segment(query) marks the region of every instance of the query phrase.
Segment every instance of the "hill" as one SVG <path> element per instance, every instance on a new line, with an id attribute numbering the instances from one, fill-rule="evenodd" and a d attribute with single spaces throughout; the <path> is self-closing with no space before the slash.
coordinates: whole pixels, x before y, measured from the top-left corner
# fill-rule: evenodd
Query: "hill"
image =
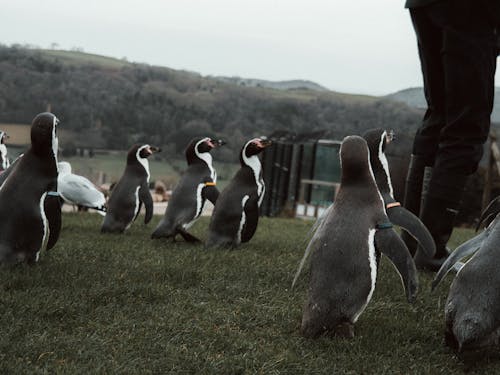
<path id="1" fill-rule="evenodd" d="M 263 80 L 257 79 L 252 79 L 237 77 L 230 77 L 217 76 L 212 77 L 218 81 L 235 84 L 240 86 L 249 87 L 261 87 L 275 89 L 280 90 L 284 90 L 305 89 L 317 91 L 328 91 L 328 89 L 314 82 L 303 80 L 272 81 Z"/>
<path id="2" fill-rule="evenodd" d="M 421 116 L 421 111 L 384 98 L 359 95 L 350 95 L 324 90 L 318 85 L 302 81 L 274 84 L 274 88 L 257 80 L 244 80 L 245 85 L 226 79 L 204 77 L 196 73 L 143 64 L 75 51 L 41 50 L 0 46 L 0 122 L 13 123 L 29 123 L 35 114 L 45 110 L 49 105 L 62 121 L 61 128 L 72 130 L 75 135 L 73 142 L 83 146 L 125 149 L 135 142 L 148 142 L 165 148 L 167 155 L 178 155 L 184 148 L 189 139 L 195 136 L 206 135 L 224 138 L 230 143 L 217 152 L 217 157 L 226 161 L 237 161 L 238 151 L 245 140 L 256 135 L 268 135 L 281 129 L 295 133 L 311 133 L 337 139 L 349 134 L 358 134 L 369 128 L 378 127 L 393 128 L 400 134 L 409 134 L 416 128 Z"/>
<path id="3" fill-rule="evenodd" d="M 408 106 L 422 109 L 426 108 L 426 103 L 422 87 L 417 87 L 415 88 L 410 88 L 385 96 L 386 99 L 388 99 L 407 104 Z M 498 86 L 495 90 L 495 98 L 494 107 L 492 113 L 492 121 L 496 123 L 500 123 L 500 89 Z"/>

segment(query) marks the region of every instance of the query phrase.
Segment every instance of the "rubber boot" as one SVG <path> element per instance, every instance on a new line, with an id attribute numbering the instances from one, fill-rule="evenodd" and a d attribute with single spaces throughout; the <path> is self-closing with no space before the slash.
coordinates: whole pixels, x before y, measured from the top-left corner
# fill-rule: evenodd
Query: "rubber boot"
<path id="1" fill-rule="evenodd" d="M 465 176 L 448 176 L 443 178 L 441 173 L 436 179 L 432 179 L 432 168 L 427 167 L 424 173 L 420 218 L 431 234 L 436 244 L 436 255 L 431 259 L 427 258 L 420 248 L 417 249 L 414 259 L 417 269 L 437 272 L 450 253 L 446 245 L 452 233 L 456 216 L 459 208 L 467 177 Z"/>
<path id="2" fill-rule="evenodd" d="M 427 197 L 421 215 L 421 220 L 429 230 L 436 244 L 436 253 L 433 259 L 428 259 L 418 247 L 414 259 L 417 269 L 426 271 L 437 272 L 450 253 L 446 245 L 452 233 L 455 219 L 458 212 L 449 202 L 435 198 Z"/>
<path id="3" fill-rule="evenodd" d="M 405 191 L 403 205 L 409 211 L 418 216 L 420 212 L 422 191 L 422 186 L 425 167 L 424 157 L 412 154 L 411 157 L 405 185 Z M 401 236 L 412 256 L 415 254 L 417 247 L 417 241 L 403 229 Z"/>

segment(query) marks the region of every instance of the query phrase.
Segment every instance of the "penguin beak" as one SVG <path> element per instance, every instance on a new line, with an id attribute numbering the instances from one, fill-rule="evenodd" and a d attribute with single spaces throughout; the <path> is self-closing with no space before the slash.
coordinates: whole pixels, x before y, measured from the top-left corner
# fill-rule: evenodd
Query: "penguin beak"
<path id="1" fill-rule="evenodd" d="M 215 146 L 218 147 L 225 145 L 228 142 L 223 141 L 225 140 L 220 139 L 216 141 L 215 142 Z"/>
<path id="2" fill-rule="evenodd" d="M 272 145 L 272 141 L 266 137 L 261 137 L 257 142 L 257 146 L 262 149 L 263 149 Z"/>
<path id="3" fill-rule="evenodd" d="M 393 141 L 395 138 L 394 129 L 393 131 L 392 129 L 388 131 L 386 135 L 386 142 L 387 144 Z"/>
<path id="4" fill-rule="evenodd" d="M 154 146 L 150 146 L 148 149 L 150 155 L 154 153 L 160 152 L 162 151 L 161 148 Z"/>
<path id="5" fill-rule="evenodd" d="M 225 144 L 226 144 L 226 142 L 222 140 L 217 140 L 209 139 L 207 142 L 207 143 L 210 147 L 211 148 L 216 148 L 221 146 Z"/>

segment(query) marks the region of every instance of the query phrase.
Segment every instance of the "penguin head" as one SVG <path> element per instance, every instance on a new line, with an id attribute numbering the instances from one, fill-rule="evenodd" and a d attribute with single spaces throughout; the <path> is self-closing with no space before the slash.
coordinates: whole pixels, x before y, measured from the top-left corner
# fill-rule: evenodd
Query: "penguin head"
<path id="1" fill-rule="evenodd" d="M 196 138 L 190 141 L 190 142 L 185 150 L 185 154 L 188 165 L 192 163 L 201 158 L 200 156 L 201 154 L 210 152 L 213 149 L 219 147 L 227 143 L 222 140 L 215 140 L 206 136 L 205 138 Z"/>
<path id="2" fill-rule="evenodd" d="M 248 164 L 244 161 L 256 155 L 257 155 L 272 144 L 271 140 L 264 136 L 252 139 L 245 144 L 242 149 L 240 156 L 240 161 L 242 165 Z"/>
<path id="3" fill-rule="evenodd" d="M 367 143 L 362 137 L 353 135 L 355 136 L 348 136 L 343 139 L 340 149 L 340 155 L 342 175 L 341 180 L 342 184 L 353 182 L 372 180 L 374 183 L 373 174 L 369 160 L 369 151 Z"/>
<path id="4" fill-rule="evenodd" d="M 139 161 L 146 159 L 153 154 L 157 152 L 161 152 L 161 148 L 149 145 L 150 144 L 134 144 L 128 152 L 127 159 L 127 164 L 136 163 L 134 162 Z"/>
<path id="5" fill-rule="evenodd" d="M 370 150 L 370 153 L 376 155 L 381 152 L 385 152 L 386 146 L 395 139 L 393 130 L 387 130 L 380 128 L 375 129 L 371 129 L 367 131 L 363 134 L 363 137 L 366 141 Z"/>
<path id="6" fill-rule="evenodd" d="M 55 160 L 57 161 L 58 142 L 57 133 L 57 126 L 59 122 L 58 118 L 54 114 L 47 112 L 39 114 L 33 119 L 31 129 L 31 147 L 35 154 L 42 156 L 53 155 Z"/>
<path id="7" fill-rule="evenodd" d="M 6 139 L 10 138 L 9 137 L 6 132 L 0 130 L 0 144 L 4 144 Z"/>
<path id="8" fill-rule="evenodd" d="M 70 163 L 65 161 L 60 161 L 62 162 L 58 162 L 58 168 L 59 174 L 71 174 L 72 172 L 72 168 Z"/>
<path id="9" fill-rule="evenodd" d="M 388 161 L 385 152 L 386 147 L 394 138 L 394 132 L 391 130 L 387 130 L 379 128 L 366 131 L 363 135 L 363 137 L 366 141 L 368 145 L 370 154 L 370 161 L 377 184 L 379 188 L 382 192 L 387 192 L 393 197 L 393 191 L 390 174 Z"/>

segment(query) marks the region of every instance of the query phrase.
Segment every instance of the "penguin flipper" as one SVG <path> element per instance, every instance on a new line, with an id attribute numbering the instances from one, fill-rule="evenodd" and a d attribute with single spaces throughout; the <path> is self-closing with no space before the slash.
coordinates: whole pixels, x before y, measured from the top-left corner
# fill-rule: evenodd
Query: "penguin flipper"
<path id="1" fill-rule="evenodd" d="M 204 199 L 208 199 L 214 206 L 216 202 L 220 193 L 216 186 L 212 186 L 208 185 L 210 186 L 205 186 L 202 193 Z"/>
<path id="2" fill-rule="evenodd" d="M 144 203 L 146 212 L 145 214 L 145 218 L 144 223 L 147 225 L 152 218 L 153 214 L 153 200 L 150 192 L 146 182 L 140 187 L 139 192 L 139 197 L 141 202 Z"/>
<path id="3" fill-rule="evenodd" d="M 52 197 L 50 196 L 45 199 L 44 204 L 44 209 L 46 216 L 48 220 L 49 228 L 49 238 L 47 244 L 46 250 L 49 250 L 54 247 L 59 237 L 61 228 L 61 205 L 59 197 Z"/>
<path id="4" fill-rule="evenodd" d="M 467 256 L 471 255 L 477 251 L 481 246 L 483 242 L 488 236 L 490 231 L 486 229 L 478 235 L 470 239 L 456 248 L 449 256 L 443 264 L 437 273 L 432 283 L 432 291 L 453 267 L 453 266 L 463 258 Z"/>
<path id="5" fill-rule="evenodd" d="M 375 245 L 378 250 L 388 257 L 395 267 L 400 275 L 404 286 L 408 302 L 412 303 L 415 299 L 418 286 L 417 273 L 415 265 L 412 257 L 404 242 L 402 240 L 392 228 L 387 229 L 378 229 L 375 234 Z"/>
<path id="6" fill-rule="evenodd" d="M 253 236 L 257 228 L 259 215 L 259 211 L 258 202 L 256 198 L 250 198 L 246 203 L 243 208 L 244 214 L 245 212 L 246 218 L 245 223 L 242 229 L 241 236 L 241 243 L 248 242 Z"/>
<path id="7" fill-rule="evenodd" d="M 436 251 L 436 247 L 433 239 L 428 230 L 418 217 L 402 206 L 398 206 L 387 209 L 387 214 L 390 221 L 394 224 L 402 228 L 418 241 L 426 256 L 433 258 Z"/>
<path id="8" fill-rule="evenodd" d="M 496 216 L 500 211 L 500 196 L 491 201 L 482 213 L 480 218 L 476 227 L 476 232 L 484 221 L 487 226 L 491 223 L 491 222 Z"/>

